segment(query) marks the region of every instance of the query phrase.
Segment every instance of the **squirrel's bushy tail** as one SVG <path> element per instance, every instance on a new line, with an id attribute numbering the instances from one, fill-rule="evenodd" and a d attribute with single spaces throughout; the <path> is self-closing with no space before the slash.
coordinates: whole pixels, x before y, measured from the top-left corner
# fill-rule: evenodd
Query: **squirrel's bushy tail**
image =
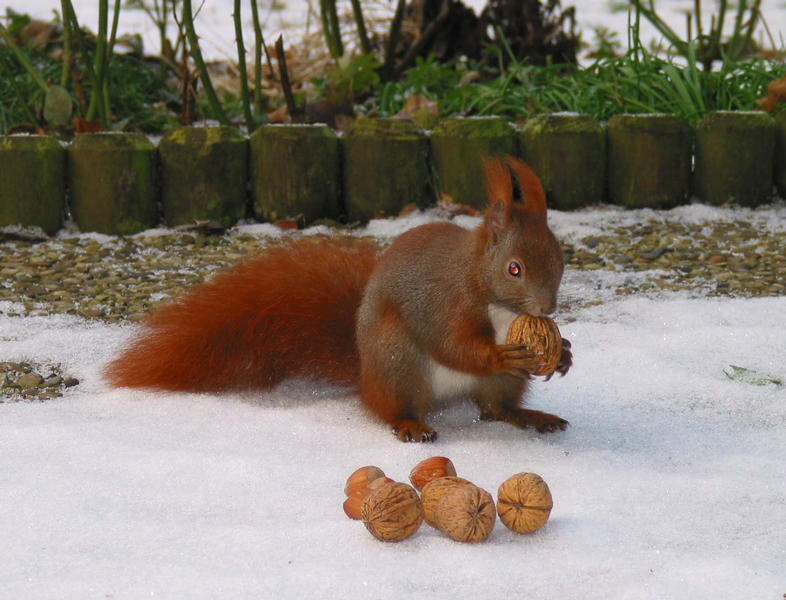
<path id="1" fill-rule="evenodd" d="M 105 375 L 114 386 L 190 391 L 212 391 L 268 388 L 289 377 L 306 377 L 329 380 L 341 384 L 357 384 L 359 377 L 359 359 L 355 339 L 355 320 L 365 286 L 376 260 L 377 249 L 369 242 L 351 239 L 304 239 L 268 250 L 257 258 L 243 262 L 195 287 L 178 300 L 155 311 L 128 347 L 105 367 Z"/>

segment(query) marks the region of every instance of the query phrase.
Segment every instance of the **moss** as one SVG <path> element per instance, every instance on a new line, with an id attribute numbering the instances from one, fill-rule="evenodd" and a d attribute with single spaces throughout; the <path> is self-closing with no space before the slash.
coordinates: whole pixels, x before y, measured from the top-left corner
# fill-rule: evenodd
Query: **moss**
<path id="1" fill-rule="evenodd" d="M 542 115 L 528 120 L 520 129 L 520 144 L 522 157 L 538 175 L 546 191 L 550 207 L 567 210 L 596 203 L 605 200 L 606 173 L 605 130 L 589 115 Z"/>
<path id="2" fill-rule="evenodd" d="M 65 150 L 54 138 L 40 136 L 0 137 L 0 225 L 17 225 L 39 227 L 51 236 L 62 226 L 65 209 Z"/>
<path id="3" fill-rule="evenodd" d="M 94 231 L 111 234 L 126 234 L 138 232 L 157 223 L 156 149 L 144 136 L 137 134 L 94 134 L 79 136 L 68 148 L 69 181 L 71 192 L 71 208 L 75 220 L 82 231 Z"/>
<path id="4" fill-rule="evenodd" d="M 708 114 L 698 125 L 696 131 L 696 148 L 694 181 L 696 194 L 702 201 L 716 205 L 731 203 L 749 206 L 756 206 L 771 200 L 772 193 L 775 144 L 777 125 L 770 116 L 761 112 L 719 112 Z"/>
<path id="5" fill-rule="evenodd" d="M 786 197 L 786 111 L 780 111 L 775 118 L 776 123 L 775 142 L 775 153 L 774 176 L 778 191 L 781 197 Z"/>
<path id="6" fill-rule="evenodd" d="M 486 205 L 486 186 L 483 162 L 484 156 L 518 155 L 518 142 L 516 132 L 508 122 L 500 117 L 479 118 L 446 119 L 431 133 L 431 143 L 436 177 L 440 185 L 439 195 L 454 202 L 481 208 Z"/>
<path id="7" fill-rule="evenodd" d="M 412 204 L 422 207 L 431 199 L 428 164 L 429 150 L 428 139 L 424 132 L 413 123 L 398 119 L 378 119 L 372 120 L 357 120 L 344 135 L 341 141 L 344 164 L 344 189 L 346 209 L 350 219 L 365 221 L 379 215 L 397 215 L 405 205 Z"/>
<path id="8" fill-rule="evenodd" d="M 405 119 L 391 118 L 374 119 L 366 118 L 359 118 L 352 123 L 347 133 L 349 135 L 357 137 L 365 136 L 370 137 L 385 136 L 394 138 L 403 141 L 417 141 L 421 139 L 424 134 L 422 129 L 414 123 Z"/>
<path id="9" fill-rule="evenodd" d="M 687 202 L 690 195 L 690 179 L 693 132 L 687 120 L 675 115 L 620 115 L 611 118 L 607 125 L 607 151 L 609 198 L 611 202 L 631 208 L 638 207 L 667 208 Z"/>
<path id="10" fill-rule="evenodd" d="M 463 139 L 474 139 L 497 138 L 506 136 L 512 133 L 511 127 L 507 120 L 501 117 L 463 117 L 444 119 L 438 123 L 432 132 L 432 136 L 440 136 L 459 137 Z"/>
<path id="11" fill-rule="evenodd" d="M 173 226 L 200 220 L 212 220 L 228 226 L 245 216 L 247 171 L 248 141 L 232 127 L 183 127 L 168 132 L 159 144 L 162 179 L 162 203 L 165 222 Z"/>
<path id="12" fill-rule="evenodd" d="M 305 222 L 309 223 L 322 217 L 337 217 L 339 210 L 339 187 L 340 177 L 338 137 L 325 125 L 277 125 L 260 127 L 250 138 L 250 179 L 254 211 L 259 218 L 272 221 L 288 218 L 302 217 Z"/>

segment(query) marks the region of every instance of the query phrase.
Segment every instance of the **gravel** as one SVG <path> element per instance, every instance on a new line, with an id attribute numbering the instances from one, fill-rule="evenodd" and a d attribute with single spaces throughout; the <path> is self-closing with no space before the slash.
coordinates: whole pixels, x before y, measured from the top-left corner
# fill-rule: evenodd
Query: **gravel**
<path id="1" fill-rule="evenodd" d="M 131 237 L 84 235 L 64 232 L 55 238 L 41 238 L 8 228 L 0 231 L 0 301 L 11 301 L 4 308 L 6 316 L 68 314 L 109 322 L 140 321 L 158 304 L 174 297 L 211 274 L 280 241 L 241 226 L 222 233 L 188 230 L 156 230 Z M 758 220 L 755 212 L 744 213 L 747 219 L 686 220 L 679 211 L 646 211 L 636 220 L 610 218 L 606 227 L 581 235 L 581 227 L 567 227 L 568 233 L 561 236 L 566 259 L 566 292 L 562 308 L 574 309 L 602 302 L 610 295 L 645 294 L 682 291 L 691 295 L 739 297 L 778 296 L 786 293 L 786 226 Z M 63 390 L 78 383 L 61 372 L 60 365 L 0 362 L 0 400 L 41 400 L 58 396 Z M 581 294 L 570 291 L 570 281 L 596 281 L 597 294 Z"/>

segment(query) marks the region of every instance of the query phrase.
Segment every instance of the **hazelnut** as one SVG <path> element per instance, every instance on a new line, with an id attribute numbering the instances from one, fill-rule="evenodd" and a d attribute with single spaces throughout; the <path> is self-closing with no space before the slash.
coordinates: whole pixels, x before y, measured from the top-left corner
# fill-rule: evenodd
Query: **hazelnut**
<path id="1" fill-rule="evenodd" d="M 415 489 L 405 483 L 391 482 L 372 491 L 363 499 L 361 506 L 361 517 L 366 527 L 373 536 L 383 541 L 398 542 L 412 535 L 421 525 L 423 518 L 423 510 L 421 502 Z"/>
<path id="2" fill-rule="evenodd" d="M 562 338 L 556 323 L 548 317 L 534 317 L 523 313 L 515 319 L 509 327 L 506 340 L 506 344 L 522 344 L 541 357 L 544 364 L 543 368 L 532 372 L 532 375 L 548 375 L 554 372 L 560 360 L 562 351 Z"/>
<path id="3" fill-rule="evenodd" d="M 514 475 L 500 485 L 498 492 L 497 511 L 504 525 L 517 533 L 528 533 L 536 531 L 545 524 L 549 517 L 553 504 L 552 498 L 548 485 L 539 475 L 532 473 L 519 473 Z"/>
<path id="4" fill-rule="evenodd" d="M 378 478 L 385 476 L 384 472 L 376 466 L 365 466 L 358 469 L 351 474 L 347 480 L 345 486 L 344 491 L 347 496 L 350 496 L 359 490 L 368 486 L 370 482 Z"/>
<path id="5" fill-rule="evenodd" d="M 360 510 L 362 502 L 366 495 L 354 494 L 347 497 L 343 504 L 343 509 L 346 515 L 351 519 L 356 520 L 360 520 L 361 516 Z"/>
<path id="6" fill-rule="evenodd" d="M 435 456 L 426 459 L 420 462 L 414 467 L 410 473 L 410 480 L 412 484 L 416 489 L 421 490 L 426 484 L 435 479 L 447 476 L 456 476 L 456 470 L 451 460 L 445 457 Z"/>
<path id="7" fill-rule="evenodd" d="M 435 517 L 438 529 L 456 541 L 474 543 L 480 542 L 486 539 L 493 529 L 496 521 L 496 512 L 493 498 L 488 492 L 474 485 L 455 486 L 445 493 L 438 502 L 435 512 Z"/>
<path id="8" fill-rule="evenodd" d="M 390 478 L 384 476 L 377 478 L 370 482 L 365 487 L 354 489 L 353 493 L 349 495 L 342 505 L 345 513 L 350 519 L 361 520 L 361 505 L 365 497 L 375 490 L 394 481 Z"/>
<path id="9" fill-rule="evenodd" d="M 425 485 L 421 491 L 424 516 L 425 521 L 433 527 L 437 527 L 434 514 L 438 503 L 442 496 L 453 488 L 471 484 L 468 480 L 454 476 L 447 476 L 433 480 Z"/>

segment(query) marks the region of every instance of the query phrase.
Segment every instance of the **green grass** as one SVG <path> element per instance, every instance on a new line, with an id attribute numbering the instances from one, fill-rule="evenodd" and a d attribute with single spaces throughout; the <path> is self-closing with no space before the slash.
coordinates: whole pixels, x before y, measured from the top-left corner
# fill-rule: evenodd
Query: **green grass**
<path id="1" fill-rule="evenodd" d="M 108 71 L 110 103 L 112 113 L 121 128 L 146 132 L 159 132 L 169 124 L 174 123 L 175 116 L 164 107 L 168 101 L 177 99 L 177 92 L 168 88 L 158 75 L 158 63 L 147 63 L 133 56 L 114 54 Z M 15 59 L 9 48 L 0 43 L 0 133 L 5 133 L 9 127 L 21 125 L 40 125 L 44 93 Z M 55 82 L 60 78 L 61 64 L 42 51 L 27 49 L 25 53 L 46 81 Z M 83 83 L 85 96 L 89 100 L 91 90 L 89 82 L 86 78 Z M 82 116 L 75 99 L 75 116 Z M 80 61 L 77 66 L 81 72 Z"/>
<path id="2" fill-rule="evenodd" d="M 440 115 L 499 115 L 514 120 L 540 113 L 565 111 L 591 115 L 603 122 L 618 113 L 669 113 L 681 115 L 695 125 L 707 112 L 719 110 L 751 110 L 756 108 L 755 100 L 767 93 L 765 84 L 786 74 L 786 64 L 762 59 L 751 60 L 706 73 L 693 61 L 683 64 L 642 53 L 630 52 L 622 57 L 602 59 L 587 67 L 556 65 L 542 67 L 514 64 L 504 73 L 485 81 L 461 86 L 460 82 L 471 69 L 464 64 L 440 65 L 430 61 L 421 61 L 398 82 L 385 84 L 380 90 L 376 107 L 380 114 L 391 115 L 399 111 L 410 94 L 419 94 L 437 101 Z"/>
<path id="3" fill-rule="evenodd" d="M 602 58 L 587 66 L 565 65 L 534 66 L 510 59 L 504 67 L 500 58 L 507 48 L 490 48 L 489 55 L 496 68 L 456 60 L 441 64 L 432 59 L 420 59 L 396 81 L 381 83 L 370 55 L 347 62 L 351 68 L 334 69 L 320 77 L 313 86 L 309 102 L 336 90 L 364 99 L 360 110 L 386 116 L 395 115 L 413 93 L 436 101 L 440 116 L 467 115 L 498 115 L 517 122 L 535 114 L 563 111 L 588 114 L 603 122 L 618 113 L 668 113 L 681 115 L 694 125 L 711 110 L 755 110 L 755 100 L 766 94 L 766 83 L 786 75 L 786 65 L 779 61 L 756 59 L 723 62 L 718 69 L 707 71 L 697 58 L 697 42 L 689 43 L 682 59 L 665 58 L 644 49 L 633 28 L 628 40 L 632 47 L 624 56 Z M 163 79 L 159 62 L 116 53 L 109 64 L 107 75 L 112 128 L 157 133 L 177 125 L 180 89 Z M 0 42 L 0 134 L 19 124 L 46 126 L 41 116 L 44 93 L 7 46 Z M 22 51 L 47 83 L 59 81 L 61 64 L 44 51 L 29 49 Z M 239 96 L 225 95 L 221 106 L 233 122 L 243 122 L 243 103 Z M 67 85 L 74 99 L 75 116 L 83 117 L 72 81 Z M 212 114 L 201 95 L 196 116 Z M 86 72 L 81 52 L 76 64 L 78 72 Z M 91 98 L 89 79 L 83 80 L 85 98 Z M 282 101 L 274 97 L 272 106 Z"/>

